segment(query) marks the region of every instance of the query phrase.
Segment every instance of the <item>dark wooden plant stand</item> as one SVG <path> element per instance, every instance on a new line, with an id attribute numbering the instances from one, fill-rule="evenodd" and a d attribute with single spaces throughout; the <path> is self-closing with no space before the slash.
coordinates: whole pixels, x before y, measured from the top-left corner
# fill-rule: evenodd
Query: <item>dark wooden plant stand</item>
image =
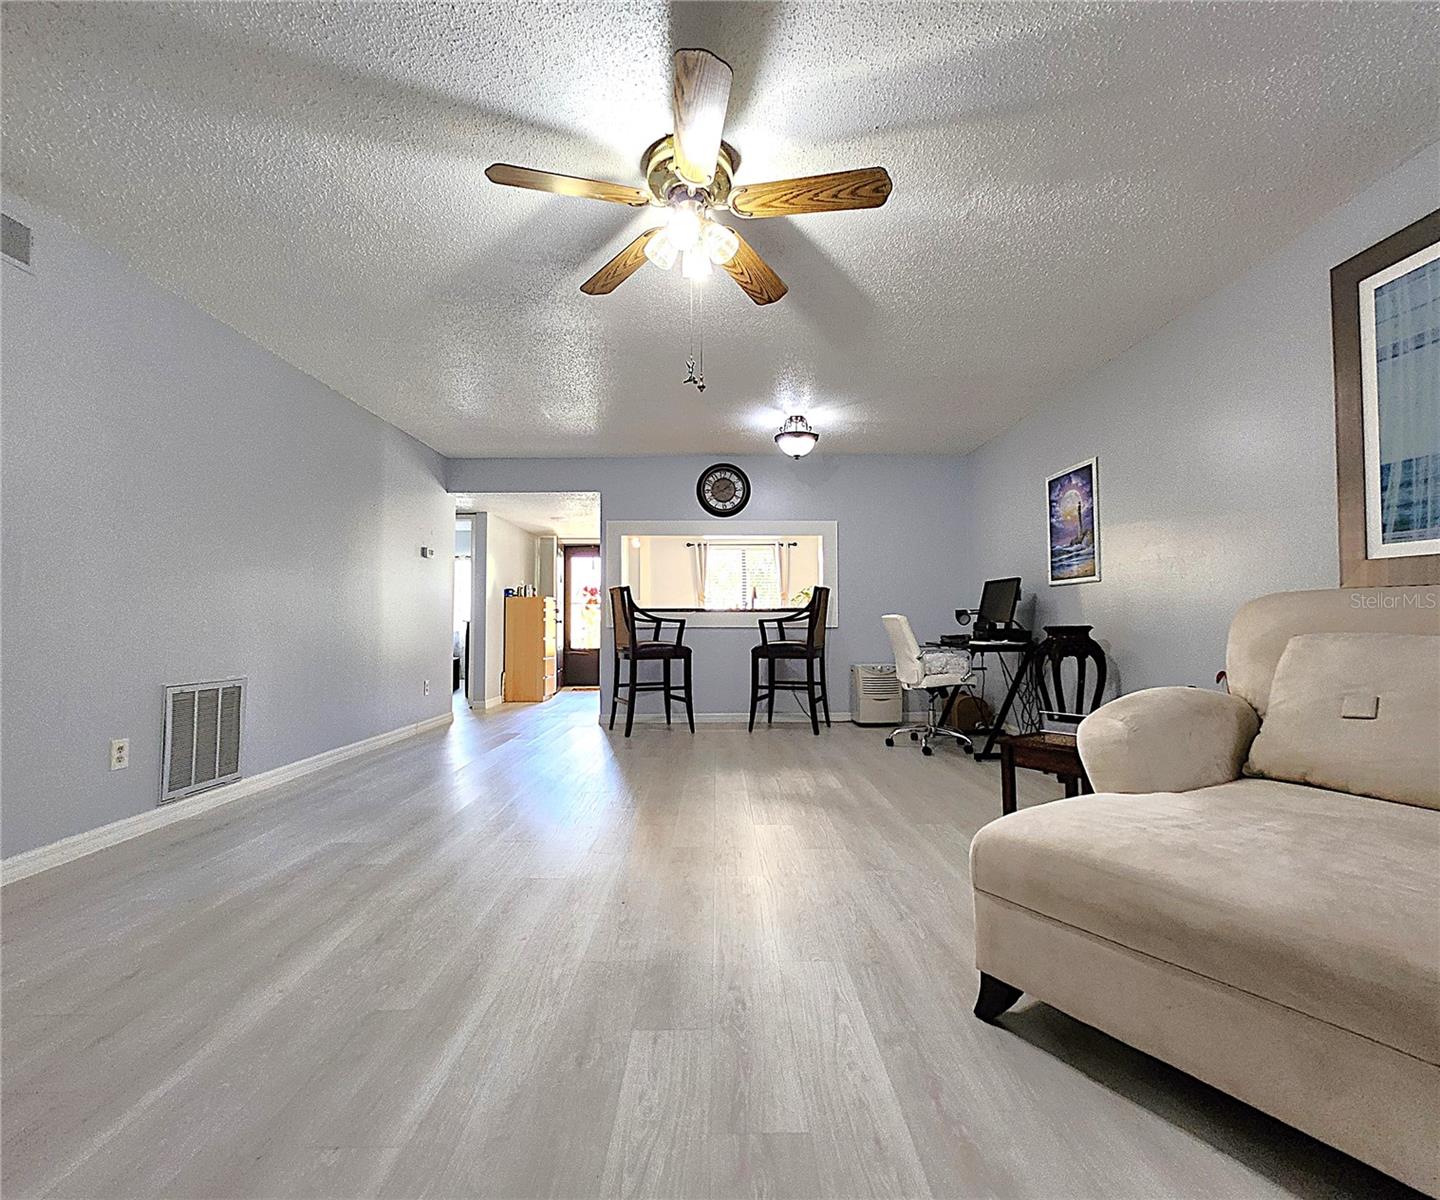
<path id="1" fill-rule="evenodd" d="M 1032 671 L 1042 713 L 1051 709 L 1052 699 L 1061 712 L 1089 713 L 1099 706 L 1106 680 L 1106 662 L 1103 649 L 1090 635 L 1091 626 L 1086 625 L 1046 626 L 1047 638 L 1027 655 L 1027 665 Z M 1018 767 L 1055 775 L 1063 782 L 1067 798 L 1093 791 L 1080 759 L 1074 734 L 1041 732 L 1002 736 L 1000 742 L 1002 793 L 1002 815 L 1016 812 L 1015 772 Z M 1066 660 L 1075 660 L 1076 667 L 1073 690 L 1068 698 L 1061 667 Z M 1087 664 L 1095 668 L 1092 694 L 1086 698 Z"/>

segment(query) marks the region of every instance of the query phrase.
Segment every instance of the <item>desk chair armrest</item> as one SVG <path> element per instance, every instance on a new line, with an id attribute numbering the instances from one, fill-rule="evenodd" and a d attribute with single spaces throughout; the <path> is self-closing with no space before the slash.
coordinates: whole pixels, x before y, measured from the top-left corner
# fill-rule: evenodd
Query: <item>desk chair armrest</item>
<path id="1" fill-rule="evenodd" d="M 662 627 L 667 624 L 674 624 L 677 628 L 674 644 L 678 646 L 683 644 L 683 639 L 686 626 L 686 619 L 664 616 L 633 605 L 633 612 L 636 617 L 652 622 L 654 626 L 653 640 L 662 641 Z"/>
<path id="2" fill-rule="evenodd" d="M 1237 780 L 1259 726 L 1259 716 L 1249 704 L 1234 695 L 1182 687 L 1161 687 L 1128 694 L 1100 707 L 1078 726 L 1078 750 L 1095 792 L 1124 793 L 1182 792 Z"/>

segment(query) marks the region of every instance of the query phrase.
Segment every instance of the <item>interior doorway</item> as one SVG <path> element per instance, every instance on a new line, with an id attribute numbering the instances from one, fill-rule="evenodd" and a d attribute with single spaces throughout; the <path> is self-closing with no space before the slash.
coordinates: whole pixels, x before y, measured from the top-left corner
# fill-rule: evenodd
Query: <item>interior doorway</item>
<path id="1" fill-rule="evenodd" d="M 599 659 L 602 615 L 601 598 L 601 560 L 599 544 L 566 544 L 564 548 L 564 638 L 562 670 L 563 685 L 569 687 L 597 687 L 599 683 Z"/>
<path id="2" fill-rule="evenodd" d="M 457 514 L 455 526 L 452 625 L 452 693 L 462 693 L 468 702 L 471 695 L 470 665 L 471 661 L 471 634 L 473 607 L 472 592 L 474 572 L 475 530 L 475 516 L 468 514 Z"/>
<path id="3" fill-rule="evenodd" d="M 463 537 L 456 536 L 456 616 L 451 636 L 463 659 L 464 692 L 473 708 L 488 709 L 503 705 L 509 672 L 539 672 L 548 681 L 598 691 L 601 600 L 603 593 L 603 561 L 600 557 L 600 495 L 595 492 L 452 492 L 457 514 L 457 536 L 462 521 L 469 524 L 468 560 Z M 541 640 L 507 639 L 507 610 L 513 597 L 539 597 L 554 601 L 544 607 L 553 626 L 542 625 Z M 593 593 L 577 592 L 580 598 L 571 614 L 566 575 L 584 576 Z M 572 571 L 564 549 L 569 546 L 581 547 L 590 557 L 575 557 Z M 572 640 L 568 627 L 572 622 L 580 629 Z M 469 653 L 461 646 L 468 636 Z M 567 657 L 571 645 L 578 654 Z"/>

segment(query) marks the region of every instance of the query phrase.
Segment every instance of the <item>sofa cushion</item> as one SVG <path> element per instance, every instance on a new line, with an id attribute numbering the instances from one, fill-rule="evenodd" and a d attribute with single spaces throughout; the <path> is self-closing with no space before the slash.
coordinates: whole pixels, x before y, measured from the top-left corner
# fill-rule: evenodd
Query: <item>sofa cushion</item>
<path id="1" fill-rule="evenodd" d="M 974 889 L 1440 1065 L 1440 815 L 1430 810 L 1274 781 L 1244 779 L 1184 793 L 1084 796 L 1025 809 L 984 826 L 971 844 Z"/>
<path id="2" fill-rule="evenodd" d="M 1238 609 L 1230 625 L 1226 655 L 1227 682 L 1230 692 L 1249 702 L 1263 718 L 1267 713 L 1270 689 L 1275 669 L 1291 637 L 1302 634 L 1354 632 L 1440 635 L 1440 587 L 1428 586 L 1368 588 L 1341 588 L 1275 593 L 1253 599 Z"/>
<path id="3" fill-rule="evenodd" d="M 1440 809 L 1440 638 L 1414 634 L 1374 633 L 1318 633 L 1292 637 L 1279 661 L 1270 690 L 1267 713 L 1250 750 L 1244 773 Z"/>

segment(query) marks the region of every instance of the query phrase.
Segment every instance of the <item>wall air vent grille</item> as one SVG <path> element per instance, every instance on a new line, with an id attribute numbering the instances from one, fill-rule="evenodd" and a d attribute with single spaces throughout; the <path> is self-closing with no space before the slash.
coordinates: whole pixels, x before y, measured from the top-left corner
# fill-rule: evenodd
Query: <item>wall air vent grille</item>
<path id="1" fill-rule="evenodd" d="M 33 237 L 31 228 L 7 214 L 0 214 L 0 252 L 5 260 L 28 271 L 32 270 Z"/>
<path id="2" fill-rule="evenodd" d="M 241 678 L 167 687 L 161 804 L 240 778 L 240 752 L 246 682 Z"/>

